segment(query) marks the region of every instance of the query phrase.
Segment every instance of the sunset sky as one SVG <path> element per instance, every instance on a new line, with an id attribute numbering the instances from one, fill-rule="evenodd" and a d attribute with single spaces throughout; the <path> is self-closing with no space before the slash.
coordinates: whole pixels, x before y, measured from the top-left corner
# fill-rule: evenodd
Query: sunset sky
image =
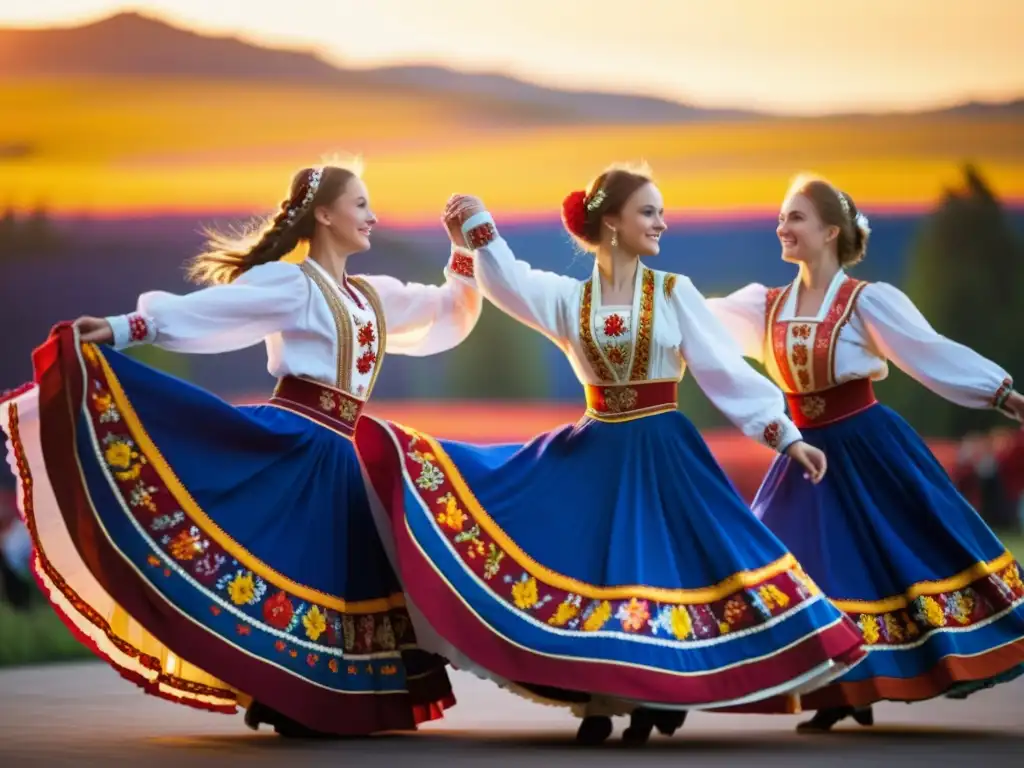
<path id="1" fill-rule="evenodd" d="M 499 70 L 547 84 L 656 94 L 705 105 L 749 107 L 809 114 L 840 110 L 910 109 L 971 99 L 1000 100 L 1024 96 L 1024 57 L 1019 52 L 1024 33 L 1023 0 L 860 0 L 854 3 L 813 0 L 653 0 L 635 5 L 619 0 L 147 0 L 129 3 L 113 0 L 34 0 L 24 3 L 6 2 L 0 10 L 0 26 L 26 27 L 79 24 L 123 10 L 137 10 L 205 32 L 238 35 L 259 43 L 313 48 L 332 61 L 355 67 L 389 63 L 430 62 L 472 70 Z"/>

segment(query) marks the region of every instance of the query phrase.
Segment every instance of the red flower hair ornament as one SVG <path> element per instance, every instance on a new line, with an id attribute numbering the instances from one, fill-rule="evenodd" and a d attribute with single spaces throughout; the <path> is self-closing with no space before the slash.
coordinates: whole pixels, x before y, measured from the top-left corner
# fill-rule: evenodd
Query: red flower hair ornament
<path id="1" fill-rule="evenodd" d="M 583 238 L 587 219 L 586 200 L 586 190 L 576 190 L 567 195 L 562 203 L 562 221 L 568 232 L 576 237 Z"/>

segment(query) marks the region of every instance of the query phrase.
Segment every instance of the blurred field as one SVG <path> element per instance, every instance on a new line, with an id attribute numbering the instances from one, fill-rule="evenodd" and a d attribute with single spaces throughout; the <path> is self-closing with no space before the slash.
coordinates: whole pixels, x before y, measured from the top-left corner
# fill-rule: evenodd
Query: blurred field
<path id="1" fill-rule="evenodd" d="M 805 168 L 826 174 L 876 209 L 886 206 L 927 207 L 944 187 L 959 183 L 958 165 L 968 159 L 980 167 L 998 195 L 1007 201 L 1024 201 L 1024 121 L 1010 117 L 902 116 L 687 124 L 674 126 L 550 126 L 539 113 L 511 113 L 503 105 L 450 96 L 235 81 L 82 77 L 0 81 L 0 103 L 18 119 L 0 121 L 0 185 L 7 197 L 0 202 L 26 208 L 42 203 L 53 211 L 110 215 L 172 211 L 252 212 L 265 209 L 281 196 L 290 171 L 332 152 L 364 154 L 378 212 L 395 221 L 433 220 L 442 201 L 456 189 L 480 193 L 495 209 L 524 215 L 551 214 L 565 193 L 610 161 L 644 158 L 654 166 L 671 210 L 715 211 L 775 208 L 791 174 Z"/>

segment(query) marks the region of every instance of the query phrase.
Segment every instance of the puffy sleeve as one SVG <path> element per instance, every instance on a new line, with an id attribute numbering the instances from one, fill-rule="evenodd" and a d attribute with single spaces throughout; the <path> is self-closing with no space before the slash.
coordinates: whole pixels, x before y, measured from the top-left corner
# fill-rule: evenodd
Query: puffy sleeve
<path id="1" fill-rule="evenodd" d="M 878 352 L 923 385 L 948 400 L 962 406 L 979 409 L 1002 406 L 1013 387 L 1012 379 L 1005 370 L 971 349 L 938 333 L 908 297 L 894 286 L 884 283 L 873 283 L 865 287 L 858 298 L 856 311 Z"/>
<path id="2" fill-rule="evenodd" d="M 557 344 L 564 347 L 569 335 L 566 323 L 568 301 L 579 289 L 579 281 L 556 273 L 534 269 L 527 262 L 517 259 L 506 241 L 499 236 L 490 213 L 485 212 L 473 216 L 463 224 L 463 232 L 467 243 L 476 250 L 476 279 L 483 295 L 505 313 L 545 335 Z"/>
<path id="3" fill-rule="evenodd" d="M 173 351 L 189 353 L 219 353 L 241 349 L 255 345 L 271 334 L 296 328 L 309 310 L 311 299 L 311 284 L 298 265 L 282 262 L 273 262 L 253 267 L 231 283 L 213 286 L 182 295 L 161 291 L 143 293 L 139 298 L 135 312 L 106 318 L 113 330 L 115 348 L 120 349 L 140 344 L 151 344 Z"/>
<path id="4" fill-rule="evenodd" d="M 747 436 L 780 452 L 802 438 L 801 433 L 786 415 L 784 395 L 770 380 L 757 372 L 745 361 L 740 347 L 710 309 L 708 303 L 687 277 L 679 276 L 668 299 L 678 319 L 681 333 L 680 353 L 702 390 L 719 410 Z"/>
<path id="5" fill-rule="evenodd" d="M 361 275 L 379 295 L 387 325 L 386 349 L 388 353 L 412 356 L 426 356 L 443 352 L 458 346 L 466 339 L 475 327 L 481 315 L 483 300 L 477 287 L 474 272 L 474 254 L 467 249 L 453 248 L 445 273 L 445 284 L 431 285 L 403 282 L 393 277 L 381 275 Z"/>
<path id="6" fill-rule="evenodd" d="M 755 360 L 760 363 L 764 362 L 766 319 L 767 289 L 764 285 L 754 283 L 746 286 L 724 297 L 706 299 L 707 306 L 741 348 L 744 356 Z"/>

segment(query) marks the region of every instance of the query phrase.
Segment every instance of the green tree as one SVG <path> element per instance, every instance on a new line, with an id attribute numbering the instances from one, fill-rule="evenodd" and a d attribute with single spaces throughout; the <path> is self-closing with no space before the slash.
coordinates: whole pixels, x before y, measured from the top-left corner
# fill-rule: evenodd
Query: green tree
<path id="1" fill-rule="evenodd" d="M 1024 369 L 1024 348 L 1014 337 L 1024 318 L 1024 304 L 1019 298 L 1024 282 L 1024 251 L 1003 209 L 976 169 L 968 165 L 964 170 L 964 183 L 961 189 L 947 190 L 938 208 L 922 222 L 909 257 L 905 291 L 937 331 L 972 348 L 1011 371 Z M 881 395 L 927 435 L 956 437 L 974 429 L 985 429 L 1003 418 L 990 412 L 961 408 L 938 397 L 896 372 L 878 388 Z"/>
<path id="2" fill-rule="evenodd" d="M 479 323 L 467 340 L 452 352 L 447 370 L 447 390 L 453 397 L 491 399 L 543 399 L 549 395 L 549 376 L 546 363 L 545 346 L 551 343 L 539 333 L 523 325 L 486 301 Z"/>

